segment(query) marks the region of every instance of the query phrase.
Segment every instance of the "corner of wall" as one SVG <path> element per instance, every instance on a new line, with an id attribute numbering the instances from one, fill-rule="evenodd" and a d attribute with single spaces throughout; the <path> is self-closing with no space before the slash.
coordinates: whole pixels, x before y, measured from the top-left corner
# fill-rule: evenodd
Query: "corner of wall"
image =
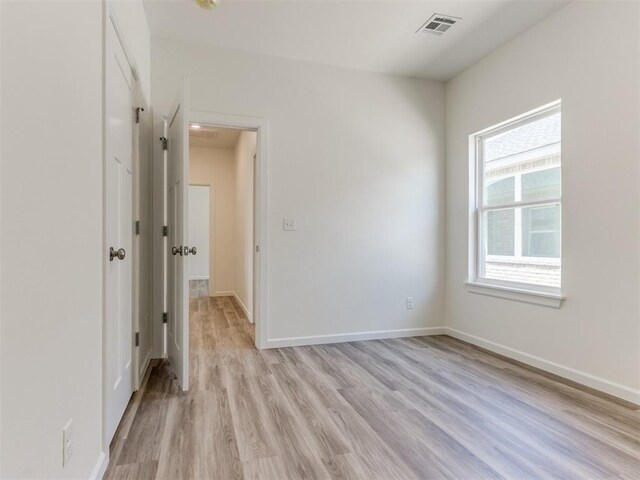
<path id="1" fill-rule="evenodd" d="M 449 172 L 448 127 L 449 111 L 448 113 L 449 99 L 449 86 L 453 78 L 444 83 L 444 115 L 443 113 L 444 135 L 443 141 L 444 159 L 443 171 L 444 181 L 444 197 L 443 201 L 444 215 L 444 240 L 443 251 L 444 265 L 442 293 L 443 297 L 443 326 L 448 327 L 450 323 L 449 314 L 450 309 L 449 304 L 449 260 L 449 250 L 448 246 L 449 230 L 449 216 L 448 211 L 449 203 L 447 198 L 449 190 L 448 186 L 449 178 L 448 172 Z"/>

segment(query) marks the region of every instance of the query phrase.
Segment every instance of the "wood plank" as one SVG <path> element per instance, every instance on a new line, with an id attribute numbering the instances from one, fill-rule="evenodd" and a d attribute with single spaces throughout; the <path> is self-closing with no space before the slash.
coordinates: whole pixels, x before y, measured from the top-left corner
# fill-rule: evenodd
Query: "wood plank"
<path id="1" fill-rule="evenodd" d="M 191 391 L 181 392 L 166 361 L 154 363 L 140 391 L 133 398 L 111 446 L 111 460 L 105 479 L 231 479 L 296 480 L 304 478 L 343 479 L 505 478 L 510 479 L 605 478 L 640 479 L 640 408 L 509 360 L 447 336 L 360 342 L 258 351 L 253 345 L 255 326 L 248 322 L 234 297 L 207 298 L 207 286 L 201 282 L 191 286 Z"/>

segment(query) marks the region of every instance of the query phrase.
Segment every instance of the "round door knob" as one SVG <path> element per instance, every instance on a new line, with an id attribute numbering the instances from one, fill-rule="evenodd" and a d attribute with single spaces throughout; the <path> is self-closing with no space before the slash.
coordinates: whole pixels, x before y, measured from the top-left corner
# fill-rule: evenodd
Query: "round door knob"
<path id="1" fill-rule="evenodd" d="M 193 248 L 192 246 L 190 250 L 189 248 L 189 253 L 193 255 L 196 255 L 197 254 L 197 250 L 195 246 Z"/>
<path id="2" fill-rule="evenodd" d="M 116 258 L 120 260 L 124 260 L 126 256 L 126 252 L 124 248 L 120 248 L 116 250 L 112 247 L 110 247 L 109 256 L 110 254 L 110 261 L 112 261 Z"/>
<path id="3" fill-rule="evenodd" d="M 178 247 L 174 247 L 176 246 L 172 247 L 171 253 L 174 255 L 180 254 L 182 257 L 183 251 L 182 246 Z"/>

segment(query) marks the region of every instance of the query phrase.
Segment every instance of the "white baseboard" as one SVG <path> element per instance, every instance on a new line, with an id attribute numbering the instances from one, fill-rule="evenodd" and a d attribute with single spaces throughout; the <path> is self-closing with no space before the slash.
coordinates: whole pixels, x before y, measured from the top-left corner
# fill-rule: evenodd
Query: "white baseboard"
<path id="1" fill-rule="evenodd" d="M 139 382 L 141 385 L 146 374 L 149 367 L 152 356 L 152 349 L 149 349 L 145 358 L 142 363 L 142 367 L 139 373 Z"/>
<path id="2" fill-rule="evenodd" d="M 616 383 L 597 376 L 529 354 L 497 343 L 492 341 L 451 328 L 445 326 L 442 333 L 483 348 L 493 352 L 499 354 L 562 377 L 611 395 L 628 401 L 640 405 L 640 390 Z"/>
<path id="3" fill-rule="evenodd" d="M 221 291 L 217 292 L 214 292 L 212 296 L 215 297 L 231 296 L 235 296 L 235 292 L 233 291 Z"/>
<path id="4" fill-rule="evenodd" d="M 190 279 L 188 280 L 209 280 L 209 277 L 207 276 L 193 276 L 188 278 Z"/>
<path id="5" fill-rule="evenodd" d="M 391 330 L 374 331 L 324 335 L 268 339 L 266 348 L 273 348 L 325 344 L 368 340 L 435 335 L 440 335 L 445 333 L 445 327 L 427 327 L 425 328 L 418 328 Z"/>
<path id="6" fill-rule="evenodd" d="M 234 296 L 236 300 L 242 309 L 249 322 L 254 323 L 252 317 L 251 313 L 244 304 L 236 293 L 234 293 Z"/>
<path id="7" fill-rule="evenodd" d="M 105 473 L 109 462 L 109 458 L 104 452 L 100 452 L 97 462 L 93 469 L 89 478 L 91 480 L 101 480 Z"/>

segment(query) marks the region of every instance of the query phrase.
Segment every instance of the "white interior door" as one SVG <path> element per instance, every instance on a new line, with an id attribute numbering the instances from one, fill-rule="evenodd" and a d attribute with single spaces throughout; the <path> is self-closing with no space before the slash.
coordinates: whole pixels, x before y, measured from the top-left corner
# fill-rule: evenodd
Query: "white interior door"
<path id="1" fill-rule="evenodd" d="M 133 76 L 123 50 L 111 24 L 107 28 L 106 51 L 106 108 L 105 179 L 105 224 L 106 246 L 105 258 L 106 270 L 106 439 L 110 443 L 133 391 L 132 378 L 132 351 L 133 347 L 132 310 L 132 202 L 133 174 L 132 170 Z"/>
<path id="2" fill-rule="evenodd" d="M 210 187 L 207 185 L 189 185 L 189 242 L 191 248 L 196 248 L 197 255 L 190 255 L 188 261 L 188 271 L 190 280 L 210 280 L 209 263 L 209 241 L 210 224 L 209 220 L 210 216 Z"/>
<path id="3" fill-rule="evenodd" d="M 189 346 L 188 255 L 192 253 L 188 238 L 189 157 L 188 152 L 188 86 L 186 81 L 167 118 L 166 136 L 168 144 L 167 171 L 167 197 L 168 245 L 169 251 L 167 291 L 168 314 L 167 331 L 167 354 L 179 383 L 184 391 L 188 389 L 189 373 Z"/>

